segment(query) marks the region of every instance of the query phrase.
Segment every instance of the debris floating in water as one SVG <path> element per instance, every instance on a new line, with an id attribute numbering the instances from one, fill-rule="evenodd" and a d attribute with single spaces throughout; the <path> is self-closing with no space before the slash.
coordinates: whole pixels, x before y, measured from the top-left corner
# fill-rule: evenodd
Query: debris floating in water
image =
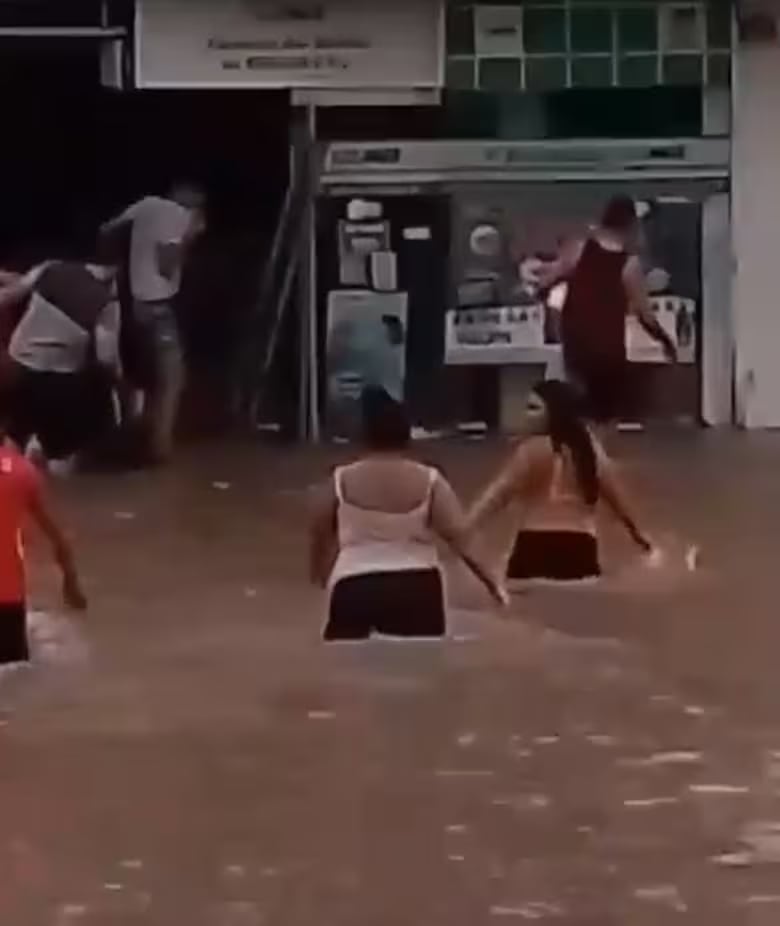
<path id="1" fill-rule="evenodd" d="M 605 734 L 590 734 L 585 738 L 593 745 L 606 748 L 615 746 L 618 742 L 617 738 L 611 735 Z"/>
<path id="2" fill-rule="evenodd" d="M 458 746 L 462 748 L 471 748 L 476 742 L 478 736 L 474 733 L 470 732 L 468 733 L 464 733 L 458 736 L 457 739 Z"/>
<path id="3" fill-rule="evenodd" d="M 750 793 L 750 788 L 746 786 L 723 784 L 695 784 L 688 786 L 691 793 L 703 795 L 741 795 Z"/>
<path id="4" fill-rule="evenodd" d="M 313 721 L 327 721 L 335 718 L 335 713 L 323 710 L 313 710 L 308 713 L 308 718 Z"/>
<path id="5" fill-rule="evenodd" d="M 780 864 L 780 822 L 772 821 L 759 821 L 750 824 L 746 827 L 742 837 L 742 842 L 749 847 L 754 862 L 766 864 Z"/>
<path id="6" fill-rule="evenodd" d="M 672 806 L 680 803 L 679 798 L 668 796 L 662 797 L 641 798 L 633 799 L 627 799 L 623 801 L 625 808 L 630 808 L 639 809 L 666 806 Z"/>
<path id="7" fill-rule="evenodd" d="M 678 888 L 673 885 L 658 885 L 639 888 L 634 891 L 634 897 L 638 900 L 661 904 L 670 908 L 678 912 L 684 913 L 688 911 L 688 906 L 682 897 Z"/>
<path id="8" fill-rule="evenodd" d="M 702 761 L 702 753 L 693 751 L 673 751 L 669 752 L 660 752 L 644 758 L 624 758 L 619 760 L 618 764 L 624 767 L 637 768 L 648 768 L 674 765 L 697 764 Z"/>
<path id="9" fill-rule="evenodd" d="M 649 568 L 656 569 L 661 568 L 665 563 L 666 557 L 663 551 L 659 547 L 655 547 L 645 556 L 645 562 Z"/>
<path id="10" fill-rule="evenodd" d="M 230 482 L 224 481 L 213 481 L 212 486 L 215 490 L 222 491 L 228 491 L 232 486 Z"/>
<path id="11" fill-rule="evenodd" d="M 752 853 L 748 851 L 742 851 L 738 852 L 726 853 L 714 857 L 710 860 L 714 863 L 723 867 L 729 867 L 736 868 L 749 867 L 754 861 Z"/>
<path id="12" fill-rule="evenodd" d="M 536 901 L 518 905 L 493 905 L 490 909 L 490 915 L 498 917 L 517 917 L 529 920 L 538 920 L 551 917 L 560 917 L 565 914 L 565 910 L 560 904 Z"/>
<path id="13" fill-rule="evenodd" d="M 437 777 L 449 778 L 464 777 L 493 777 L 495 773 L 491 770 L 481 769 L 440 769 L 435 772 Z"/>
<path id="14" fill-rule="evenodd" d="M 62 906 L 59 911 L 63 920 L 66 920 L 83 917 L 87 915 L 89 911 L 88 905 L 68 903 Z"/>
<path id="15" fill-rule="evenodd" d="M 696 571 L 699 565 L 700 549 L 698 546 L 693 545 L 687 548 L 685 559 L 686 567 L 690 572 Z"/>
<path id="16" fill-rule="evenodd" d="M 511 808 L 516 810 L 545 809 L 549 808 L 551 804 L 551 798 L 547 795 L 539 793 L 535 794 L 504 797 L 499 797 L 492 800 L 493 806 Z"/>

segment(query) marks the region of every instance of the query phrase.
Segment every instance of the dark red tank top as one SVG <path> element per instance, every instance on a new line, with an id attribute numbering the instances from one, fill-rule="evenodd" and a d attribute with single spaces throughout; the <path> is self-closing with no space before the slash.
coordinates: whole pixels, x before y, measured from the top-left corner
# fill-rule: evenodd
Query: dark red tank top
<path id="1" fill-rule="evenodd" d="M 579 261 L 570 279 L 567 297 L 562 314 L 562 336 L 564 352 L 569 358 L 579 361 L 583 364 L 621 362 L 626 360 L 625 335 L 625 321 L 629 306 L 623 279 L 623 274 L 628 257 L 625 251 L 610 251 L 593 238 L 588 238 Z"/>

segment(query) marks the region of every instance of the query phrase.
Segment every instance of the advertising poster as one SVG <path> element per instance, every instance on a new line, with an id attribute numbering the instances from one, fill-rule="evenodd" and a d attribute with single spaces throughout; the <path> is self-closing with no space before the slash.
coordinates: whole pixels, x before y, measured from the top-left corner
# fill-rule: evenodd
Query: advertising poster
<path id="1" fill-rule="evenodd" d="M 338 227 L 339 249 L 340 285 L 353 288 L 370 286 L 371 280 L 371 268 L 373 255 L 387 252 L 390 245 L 390 224 L 386 221 L 376 221 L 372 222 L 341 220 Z"/>
<path id="2" fill-rule="evenodd" d="M 554 257 L 568 241 L 586 236 L 614 190 L 571 184 L 565 194 L 545 192 L 464 194 L 456 202 L 454 220 L 453 290 L 456 298 L 447 327 L 446 361 L 450 363 L 464 363 L 464 351 L 478 339 L 482 342 L 477 363 L 512 363 L 507 346 L 537 347 L 542 327 L 542 346 L 557 346 L 560 314 L 566 297 L 565 285 L 557 288 L 541 301 L 535 285 L 537 268 Z M 653 306 L 660 321 L 679 347 L 681 364 L 696 363 L 701 291 L 700 258 L 700 205 L 685 201 L 665 201 L 650 197 L 637 200 L 641 223 L 636 248 L 645 269 Z M 633 320 L 627 320 L 626 342 L 629 361 L 641 363 L 665 363 L 662 351 Z M 516 333 L 510 336 L 506 322 L 507 317 L 524 319 Z M 493 361 L 489 348 L 495 346 Z"/>
<path id="3" fill-rule="evenodd" d="M 401 292 L 388 293 L 365 290 L 335 290 L 328 294 L 326 367 L 327 389 L 327 424 L 331 433 L 346 437 L 355 436 L 359 424 L 360 398 L 365 386 L 380 386 L 400 402 L 404 399 L 408 318 L 408 294 Z"/>

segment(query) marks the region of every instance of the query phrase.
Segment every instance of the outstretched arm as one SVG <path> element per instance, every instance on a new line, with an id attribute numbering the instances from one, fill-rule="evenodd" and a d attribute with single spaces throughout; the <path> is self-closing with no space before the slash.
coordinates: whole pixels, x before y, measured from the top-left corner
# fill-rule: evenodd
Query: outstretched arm
<path id="1" fill-rule="evenodd" d="M 632 257 L 627 261 L 624 271 L 623 277 L 630 310 L 637 318 L 639 322 L 647 333 L 661 344 L 668 359 L 672 362 L 677 362 L 677 349 L 673 341 L 658 321 L 652 309 L 644 273 L 637 257 Z"/>
<path id="2" fill-rule="evenodd" d="M 585 242 L 578 240 L 569 242 L 563 246 L 557 258 L 553 261 L 544 265 L 539 272 L 539 286 L 541 290 L 546 290 L 567 279 L 574 271 L 581 257 Z"/>
<path id="3" fill-rule="evenodd" d="M 309 567 L 311 582 L 324 588 L 327 584 L 338 554 L 338 538 L 337 501 L 332 481 L 317 491 L 314 499 L 310 531 Z"/>
<path id="4" fill-rule="evenodd" d="M 473 548 L 472 536 L 458 498 L 446 479 L 438 475 L 434 486 L 431 501 L 431 527 L 465 564 L 500 605 L 505 606 L 508 601 L 507 594 L 499 580 L 483 562 Z"/>
<path id="5" fill-rule="evenodd" d="M 77 610 L 86 610 L 87 600 L 81 585 L 72 549 L 41 488 L 35 488 L 29 511 L 33 519 L 50 544 L 56 561 L 62 573 L 64 600 L 68 606 Z"/>
<path id="6" fill-rule="evenodd" d="M 110 219 L 101 225 L 99 232 L 100 237 L 110 237 L 116 233 L 130 225 L 135 219 L 142 204 L 142 200 L 128 207 L 116 216 Z"/>
<path id="7" fill-rule="evenodd" d="M 631 538 L 644 552 L 648 553 L 653 550 L 653 544 L 644 532 L 640 528 L 633 510 L 633 506 L 618 476 L 614 465 L 600 445 L 594 439 L 594 446 L 597 453 L 600 489 L 600 496 L 616 518 L 625 528 Z"/>
<path id="8" fill-rule="evenodd" d="M 4 279 L 0 279 L 0 312 L 6 311 L 20 304 L 30 296 L 35 286 L 35 279 L 33 275 L 20 276 L 4 274 Z"/>

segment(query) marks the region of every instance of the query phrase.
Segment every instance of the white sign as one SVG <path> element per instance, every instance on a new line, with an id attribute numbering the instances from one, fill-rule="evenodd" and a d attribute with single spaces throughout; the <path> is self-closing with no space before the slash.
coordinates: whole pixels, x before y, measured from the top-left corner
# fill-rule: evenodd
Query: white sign
<path id="1" fill-rule="evenodd" d="M 138 0 L 136 19 L 136 80 L 139 87 L 264 88 L 434 88 L 442 85 L 444 53 L 443 2 L 437 0 L 255 0 Z"/>
<path id="2" fill-rule="evenodd" d="M 682 364 L 688 365 L 696 363 L 696 301 L 672 296 L 666 297 L 654 297 L 650 301 L 657 319 L 678 349 L 678 361 Z M 630 362 L 662 364 L 667 362 L 662 346 L 644 330 L 635 317 L 631 316 L 627 318 L 626 333 L 626 341 L 627 357 Z"/>
<path id="3" fill-rule="evenodd" d="M 515 352 L 530 349 L 543 349 L 545 345 L 545 309 L 540 303 L 529 306 L 504 306 L 454 309 L 447 312 L 445 334 L 445 364 L 461 364 L 471 362 L 478 364 L 507 363 L 506 356 L 515 356 Z"/>
<path id="4" fill-rule="evenodd" d="M 447 311 L 445 326 L 445 363 L 456 365 L 513 365 L 536 364 L 549 365 L 562 352 L 559 344 L 545 343 L 545 311 L 542 304 L 527 306 L 463 308 Z M 696 363 L 696 303 L 692 300 L 671 296 L 650 299 L 657 319 L 678 349 L 678 359 L 681 364 L 688 365 Z M 660 344 L 648 335 L 633 316 L 626 319 L 626 341 L 627 359 L 633 363 L 666 364 L 667 360 Z"/>
<path id="5" fill-rule="evenodd" d="M 518 58 L 522 56 L 524 51 L 522 23 L 523 10 L 518 6 L 479 6 L 474 9 L 475 23 L 475 49 L 478 56 L 485 57 L 509 57 Z"/>

